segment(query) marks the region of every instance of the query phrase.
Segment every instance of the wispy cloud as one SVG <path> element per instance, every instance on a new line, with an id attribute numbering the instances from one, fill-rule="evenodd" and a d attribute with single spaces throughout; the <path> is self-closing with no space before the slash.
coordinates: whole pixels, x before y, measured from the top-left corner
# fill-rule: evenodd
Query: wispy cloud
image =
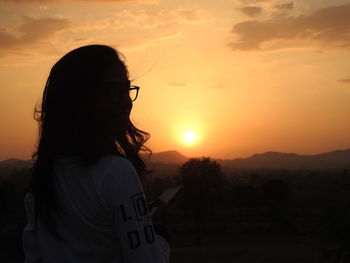
<path id="1" fill-rule="evenodd" d="M 182 23 L 198 23 L 203 21 L 204 19 L 203 11 L 196 9 L 177 9 L 173 10 L 167 9 L 135 9 L 133 10 L 126 10 L 118 14 L 116 14 L 115 19 L 126 26 L 134 25 L 135 26 L 145 27 L 149 28 L 159 26 L 171 24 Z"/>
<path id="2" fill-rule="evenodd" d="M 350 84 L 350 78 L 345 78 L 347 79 L 339 79 L 337 82 L 341 83 Z"/>
<path id="3" fill-rule="evenodd" d="M 280 18 L 287 17 L 292 10 L 293 10 L 294 6 L 294 2 L 292 1 L 290 2 L 282 3 L 273 5 L 272 8 L 274 10 L 272 14 L 272 16 L 276 18 Z"/>
<path id="4" fill-rule="evenodd" d="M 292 1 L 290 2 L 285 3 L 281 4 L 278 4 L 274 5 L 274 8 L 279 9 L 286 10 L 286 9 L 288 10 L 293 8 L 294 6 L 294 2 Z"/>
<path id="5" fill-rule="evenodd" d="M 47 49 L 55 40 L 56 33 L 63 32 L 62 36 L 64 40 L 54 47 L 61 48 L 69 48 L 65 46 L 80 44 L 81 45 L 99 42 L 108 44 L 112 44 L 121 49 L 138 49 L 150 45 L 154 45 L 166 40 L 178 37 L 181 33 L 180 24 L 189 24 L 196 25 L 205 21 L 205 15 L 201 9 L 188 9 L 180 8 L 171 10 L 167 9 L 144 8 L 142 9 L 127 9 L 112 16 L 98 20 L 83 22 L 59 18 L 55 18 L 47 17 L 39 18 L 24 16 L 21 24 L 8 27 L 0 28 L 0 54 L 14 54 L 24 50 L 28 51 L 33 48 L 39 48 Z"/>
<path id="6" fill-rule="evenodd" d="M 240 3 L 245 4 L 257 4 L 255 3 L 270 1 L 268 0 L 236 0 Z"/>
<path id="7" fill-rule="evenodd" d="M 39 18 L 35 18 L 27 16 L 23 16 L 23 23 L 15 28 L 0 28 L 0 54 L 5 50 L 15 50 L 29 45 L 33 45 L 45 40 L 49 39 L 54 36 L 58 32 L 70 27 L 70 21 L 66 19 L 46 17 Z"/>
<path id="8" fill-rule="evenodd" d="M 175 29 L 168 29 L 164 28 L 164 30 L 160 30 L 155 32 L 148 32 L 148 31 L 141 33 L 137 30 L 129 32 L 128 38 L 120 38 L 114 41 L 113 45 L 119 49 L 124 50 L 140 49 L 148 46 L 155 45 L 159 44 L 160 42 L 165 41 L 171 39 L 177 38 L 181 33 Z M 119 31 L 127 33 L 127 29 L 123 31 Z"/>
<path id="9" fill-rule="evenodd" d="M 262 8 L 257 6 L 248 6 L 244 7 L 240 9 L 244 14 L 248 16 L 253 17 L 257 16 L 261 14 Z"/>
<path id="10" fill-rule="evenodd" d="M 309 15 L 302 15 L 293 17 L 275 18 L 262 21 L 254 20 L 245 21 L 234 25 L 232 31 L 239 39 L 228 45 L 234 50 L 269 50 L 286 48 L 291 47 L 308 47 L 328 49 L 330 48 L 347 49 L 350 47 L 350 4 L 331 7 L 321 9 Z"/>
<path id="11" fill-rule="evenodd" d="M 197 9 L 180 9 L 135 9 L 125 10 L 122 12 L 115 14 L 115 16 L 109 20 L 109 24 L 114 24 L 118 26 L 118 34 L 125 37 L 118 39 L 118 46 L 122 49 L 138 49 L 143 47 L 160 43 L 160 42 L 175 38 L 181 35 L 181 24 L 190 24 L 194 25 L 199 24 L 205 21 L 205 15 L 203 10 Z"/>
<path id="12" fill-rule="evenodd" d="M 173 83 L 169 83 L 167 86 L 174 88 L 187 88 L 189 85 L 187 83 L 183 82 L 171 82 Z"/>

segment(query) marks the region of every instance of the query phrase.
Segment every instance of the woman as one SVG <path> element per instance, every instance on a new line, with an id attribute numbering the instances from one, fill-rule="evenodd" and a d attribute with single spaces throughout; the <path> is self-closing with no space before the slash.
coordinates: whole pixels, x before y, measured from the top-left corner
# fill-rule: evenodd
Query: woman
<path id="1" fill-rule="evenodd" d="M 63 56 L 52 68 L 43 93 L 41 109 L 35 111 L 39 126 L 39 136 L 37 150 L 33 156 L 34 162 L 31 190 L 26 196 L 25 205 L 28 222 L 23 232 L 23 244 L 27 262 L 57 262 L 62 263 L 77 262 L 169 262 L 169 247 L 164 229 L 156 235 L 149 215 L 142 187 L 139 178 L 145 171 L 145 165 L 140 155 L 141 151 L 151 151 L 143 145 L 149 139 L 149 134 L 136 128 L 130 120 L 129 115 L 132 108 L 132 101 L 136 99 L 140 87 L 131 86 L 126 67 L 117 52 L 109 46 L 92 45 L 78 48 Z"/>

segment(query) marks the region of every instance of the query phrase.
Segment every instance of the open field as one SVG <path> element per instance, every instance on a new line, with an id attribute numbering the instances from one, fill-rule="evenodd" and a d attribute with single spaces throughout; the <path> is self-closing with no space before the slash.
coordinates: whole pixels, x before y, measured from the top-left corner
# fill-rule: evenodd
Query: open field
<path id="1" fill-rule="evenodd" d="M 225 263 L 266 263 L 313 263 L 328 262 L 325 253 L 325 248 L 331 248 L 330 244 L 326 244 L 318 239 L 305 237 L 276 235 L 207 235 L 203 237 L 203 246 L 193 246 L 194 239 L 193 235 L 173 236 L 171 263 L 185 263 L 189 262 L 212 263 L 216 262 Z"/>

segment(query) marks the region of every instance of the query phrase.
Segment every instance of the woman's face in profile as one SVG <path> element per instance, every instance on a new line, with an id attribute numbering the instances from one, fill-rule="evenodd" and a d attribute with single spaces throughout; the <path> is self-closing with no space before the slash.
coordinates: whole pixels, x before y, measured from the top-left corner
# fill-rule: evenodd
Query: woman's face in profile
<path id="1" fill-rule="evenodd" d="M 96 110 L 96 120 L 102 133 L 108 136 L 112 136 L 113 137 L 125 133 L 128 127 L 129 117 L 132 107 L 132 102 L 130 96 L 129 97 L 130 82 L 128 78 L 126 70 L 117 65 L 112 66 L 106 70 L 102 77 L 101 84 L 98 88 L 96 103 L 97 101 Z"/>

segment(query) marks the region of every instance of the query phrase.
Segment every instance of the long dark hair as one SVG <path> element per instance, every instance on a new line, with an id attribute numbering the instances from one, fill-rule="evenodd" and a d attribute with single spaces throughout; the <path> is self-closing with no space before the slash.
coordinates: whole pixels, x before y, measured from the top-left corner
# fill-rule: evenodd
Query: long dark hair
<path id="1" fill-rule="evenodd" d="M 52 68 L 44 89 L 41 104 L 36 106 L 34 112 L 34 117 L 39 123 L 39 134 L 36 149 L 32 157 L 34 162 L 31 186 L 31 191 L 34 195 L 35 211 L 35 223 L 39 217 L 53 235 L 57 235 L 54 223 L 54 214 L 58 215 L 65 211 L 59 203 L 54 189 L 54 172 L 52 168 L 55 157 L 63 155 L 73 155 L 82 157 L 82 165 L 91 165 L 103 156 L 110 154 L 122 156 L 130 160 L 140 175 L 146 171 L 144 161 L 141 152 L 145 151 L 151 154 L 150 150 L 144 145 L 151 135 L 135 127 L 129 119 L 126 131 L 113 137 L 113 146 L 104 144 L 101 140 L 97 125 L 92 117 L 95 112 L 92 106 L 96 93 L 100 87 L 102 74 L 110 67 L 115 65 L 128 76 L 126 67 L 117 51 L 111 47 L 100 45 L 91 45 L 78 48 L 66 54 Z"/>

